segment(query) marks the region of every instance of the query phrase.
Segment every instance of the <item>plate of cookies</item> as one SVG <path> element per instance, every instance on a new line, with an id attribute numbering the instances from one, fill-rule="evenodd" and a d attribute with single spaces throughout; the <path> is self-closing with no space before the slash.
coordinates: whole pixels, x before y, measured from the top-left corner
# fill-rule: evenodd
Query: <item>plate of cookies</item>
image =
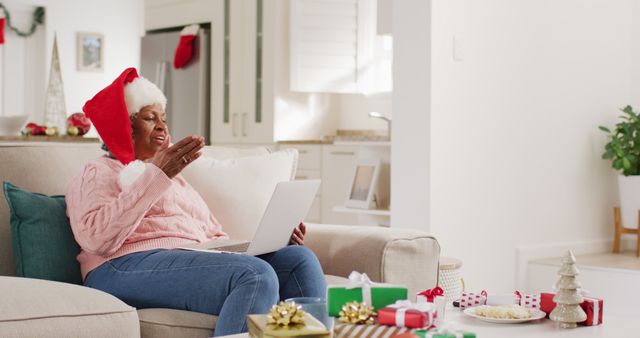
<path id="1" fill-rule="evenodd" d="M 507 324 L 528 322 L 544 318 L 546 313 L 538 309 L 527 308 L 519 305 L 514 304 L 512 305 L 504 305 L 496 306 L 484 305 L 468 308 L 463 311 L 466 315 L 488 322 L 495 323 L 503 323 Z"/>

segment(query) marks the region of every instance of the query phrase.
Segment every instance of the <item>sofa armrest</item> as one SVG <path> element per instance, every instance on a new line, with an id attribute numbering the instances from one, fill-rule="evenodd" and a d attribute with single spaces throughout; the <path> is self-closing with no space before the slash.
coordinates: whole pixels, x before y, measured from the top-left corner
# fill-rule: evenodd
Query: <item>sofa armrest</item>
<path id="1" fill-rule="evenodd" d="M 350 226 L 319 224 L 307 224 L 305 243 L 318 257 L 325 273 L 331 275 L 346 277 L 354 270 L 365 273 L 375 282 L 380 282 L 406 285 L 409 290 L 410 297 L 423 290 L 434 287 L 438 280 L 438 264 L 440 252 L 440 247 L 436 239 L 425 232 L 413 229 L 391 228 L 368 226 Z"/>

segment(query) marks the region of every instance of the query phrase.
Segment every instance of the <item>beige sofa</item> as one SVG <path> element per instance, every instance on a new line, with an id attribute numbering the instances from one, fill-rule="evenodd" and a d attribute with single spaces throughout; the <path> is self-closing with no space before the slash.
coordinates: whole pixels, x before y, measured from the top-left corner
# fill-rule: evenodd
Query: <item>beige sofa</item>
<path id="1" fill-rule="evenodd" d="M 12 252 L 9 219 L 6 201 L 2 198 L 0 204 L 0 327 L 0 337 L 205 337 L 213 335 L 216 319 L 213 315 L 169 309 L 146 309 L 136 310 L 109 294 L 82 286 L 57 282 L 15 277 L 15 266 Z M 353 270 L 367 273 L 374 281 L 396 283 L 407 285 L 411 294 L 436 285 L 438 272 L 439 246 L 435 238 L 424 232 L 406 229 L 315 224 L 308 224 L 307 245 L 318 255 L 329 282 L 340 283 Z M 65 194 L 67 181 L 78 172 L 85 161 L 103 155 L 98 144 L 33 143 L 29 144 L 0 144 L 0 179 L 8 181 L 26 190 L 48 194 Z"/>

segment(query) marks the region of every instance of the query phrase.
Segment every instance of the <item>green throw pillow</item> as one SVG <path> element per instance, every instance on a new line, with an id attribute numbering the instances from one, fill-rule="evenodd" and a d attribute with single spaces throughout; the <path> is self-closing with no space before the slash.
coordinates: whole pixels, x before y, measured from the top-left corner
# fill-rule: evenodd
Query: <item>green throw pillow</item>
<path id="1" fill-rule="evenodd" d="M 77 284 L 82 284 L 80 267 L 76 257 L 81 249 L 75 241 L 66 212 L 66 204 L 64 196 L 49 196 L 25 191 L 5 181 L 3 186 L 5 197 L 9 206 L 13 248 L 16 265 L 16 276 L 44 279 Z"/>

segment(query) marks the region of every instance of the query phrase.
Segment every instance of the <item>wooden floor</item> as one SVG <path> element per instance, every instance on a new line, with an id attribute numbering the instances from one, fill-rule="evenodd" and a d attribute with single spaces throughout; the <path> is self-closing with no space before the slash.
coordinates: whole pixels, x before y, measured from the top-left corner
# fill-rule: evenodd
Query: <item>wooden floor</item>
<path id="1" fill-rule="evenodd" d="M 623 270 L 628 270 L 640 272 L 640 258 L 636 257 L 634 252 L 629 251 L 627 252 L 622 252 L 619 254 L 607 253 L 603 253 L 583 255 L 576 255 L 576 260 L 578 267 L 587 268 L 595 268 Z M 557 266 L 561 265 L 561 257 L 556 257 L 554 258 L 548 258 L 531 261 L 539 264 Z"/>

